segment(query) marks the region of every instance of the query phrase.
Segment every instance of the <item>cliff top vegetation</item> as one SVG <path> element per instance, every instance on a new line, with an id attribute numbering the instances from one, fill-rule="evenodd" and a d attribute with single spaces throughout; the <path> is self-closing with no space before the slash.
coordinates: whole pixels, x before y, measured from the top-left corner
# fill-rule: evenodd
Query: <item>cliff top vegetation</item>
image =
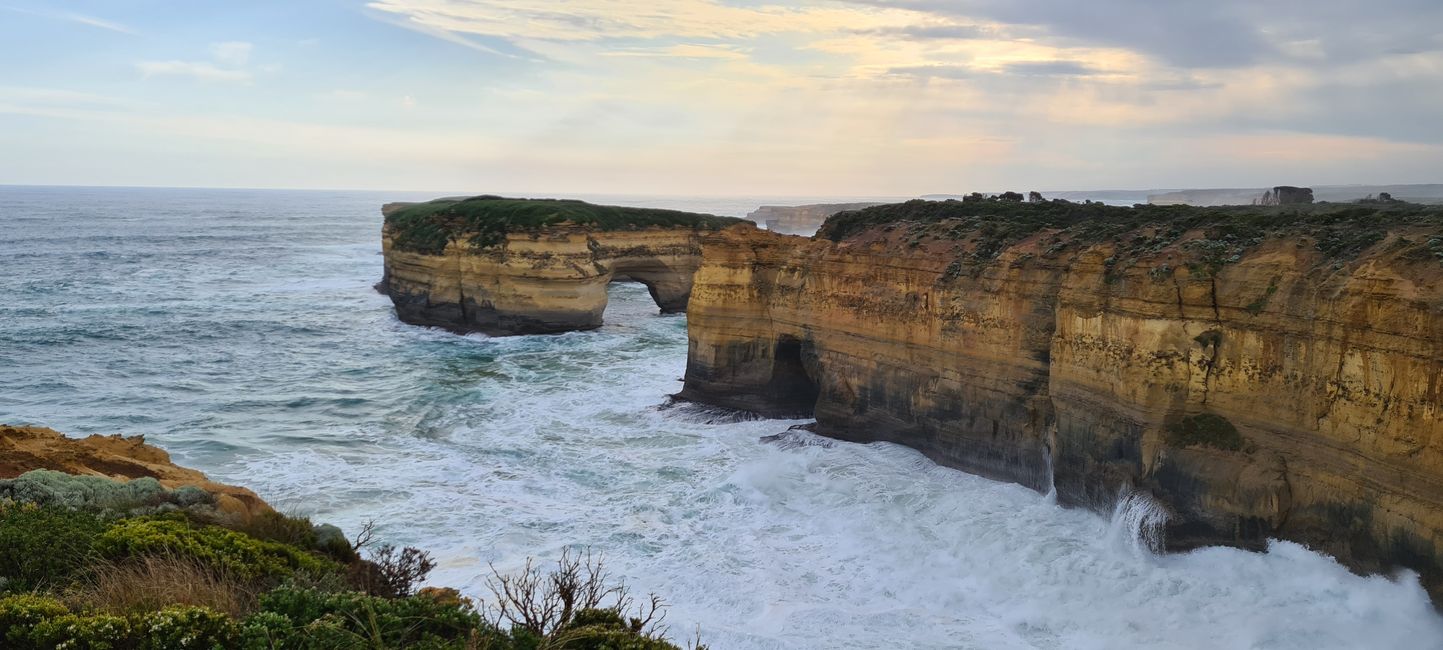
<path id="1" fill-rule="evenodd" d="M 567 224 L 586 226 L 603 231 L 631 230 L 652 227 L 677 227 L 714 230 L 745 221 L 737 218 L 661 209 L 598 205 L 576 200 L 554 199 L 517 199 L 485 195 L 460 199 L 441 199 L 400 208 L 386 216 L 386 224 L 392 231 L 393 245 L 400 249 L 438 255 L 451 242 L 466 236 L 473 248 L 482 249 L 502 244 L 507 234 L 514 232 L 534 232 L 546 227 Z"/>
<path id="2" fill-rule="evenodd" d="M 1443 260 L 1443 206 L 1399 202 L 1364 204 L 1323 203 L 1275 206 L 1219 206 L 1157 205 L 1113 206 L 1101 203 L 1046 200 L 1034 192 L 1030 200 L 1011 192 L 993 198 L 975 194 L 960 200 L 935 201 L 915 200 L 838 213 L 824 223 L 816 237 L 841 242 L 876 228 L 905 228 L 915 245 L 929 238 L 971 241 L 970 254 L 958 265 L 976 268 L 996 258 L 1004 249 L 1044 230 L 1056 233 L 1049 254 L 1075 246 L 1115 241 L 1119 258 L 1135 258 L 1171 245 L 1188 232 L 1200 231 L 1204 238 L 1187 244 L 1198 252 L 1203 265 L 1214 269 L 1238 258 L 1245 251 L 1271 235 L 1301 235 L 1309 237 L 1326 259 L 1347 259 L 1382 241 L 1391 227 L 1418 226 L 1436 229 L 1436 236 L 1399 240 L 1410 258 Z"/>

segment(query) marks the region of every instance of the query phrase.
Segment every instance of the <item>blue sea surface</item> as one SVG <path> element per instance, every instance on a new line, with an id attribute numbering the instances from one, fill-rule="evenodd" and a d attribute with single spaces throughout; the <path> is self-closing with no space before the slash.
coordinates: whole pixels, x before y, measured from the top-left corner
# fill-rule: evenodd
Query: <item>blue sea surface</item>
<path id="1" fill-rule="evenodd" d="M 937 467 L 915 451 L 889 444 L 856 445 L 793 432 L 791 445 L 759 443 L 796 421 L 728 421 L 691 408 L 662 408 L 685 370 L 686 317 L 659 315 L 639 285 L 614 284 L 604 327 L 592 332 L 505 338 L 462 336 L 398 323 L 387 299 L 372 290 L 381 274 L 379 205 L 431 195 L 364 192 L 0 187 L 0 423 L 45 425 L 70 434 L 138 434 L 219 480 L 249 486 L 278 506 L 353 530 L 374 518 L 385 541 L 426 547 L 441 560 L 432 580 L 484 598 L 489 565 L 514 570 L 530 555 L 548 561 L 566 547 L 591 546 L 639 593 L 657 592 L 673 603 L 668 620 L 679 638 L 699 632 L 712 648 L 1443 648 L 1443 624 L 1412 575 L 1360 577 L 1294 543 L 1275 543 L 1266 554 L 1218 548 L 1161 557 L 1136 547 L 1120 518 L 1060 508 L 1039 493 Z M 609 202 L 743 215 L 768 198 L 588 197 Z"/>

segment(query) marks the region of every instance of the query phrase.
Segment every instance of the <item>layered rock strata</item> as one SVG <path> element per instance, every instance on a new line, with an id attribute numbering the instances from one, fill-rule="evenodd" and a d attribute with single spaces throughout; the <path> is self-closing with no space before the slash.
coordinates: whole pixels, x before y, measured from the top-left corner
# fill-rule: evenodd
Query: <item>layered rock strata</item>
<path id="1" fill-rule="evenodd" d="M 477 331 L 493 335 L 552 333 L 599 328 L 607 301 L 607 284 L 622 279 L 644 283 L 663 314 L 686 311 L 694 273 L 701 261 L 701 237 L 720 225 L 730 225 L 741 221 L 696 214 L 697 220 L 657 225 L 636 224 L 623 227 L 562 221 L 506 230 L 491 230 L 480 245 L 477 231 L 459 223 L 441 246 L 427 250 L 402 244 L 398 225 L 388 219 L 381 236 L 386 269 L 380 288 L 392 298 L 399 318 L 408 323 L 441 327 L 462 332 Z M 404 207 L 387 206 L 393 216 Z"/>
<path id="2" fill-rule="evenodd" d="M 250 489 L 213 482 L 202 472 L 174 464 L 167 452 L 146 443 L 143 436 L 126 437 L 93 435 L 85 438 L 71 438 L 49 428 L 0 425 L 0 479 L 12 479 L 33 470 L 51 470 L 74 475 L 103 477 L 121 481 L 147 477 L 156 479 L 164 488 L 171 489 L 189 486 L 201 489 L 215 496 L 217 509 L 223 512 L 251 516 L 271 511 L 271 507 Z"/>
<path id="3" fill-rule="evenodd" d="M 1169 512 L 1165 541 L 1172 550 L 1217 543 L 1260 549 L 1270 537 L 1300 541 L 1364 572 L 1404 567 L 1418 571 L 1434 598 L 1443 593 L 1443 284 L 1443 215 L 1414 215 L 1384 227 L 1387 215 L 1321 216 L 1313 226 L 1278 212 L 1213 224 L 1194 208 L 1156 208 L 1140 213 L 1103 213 L 1095 219 L 1066 217 L 1027 230 L 1014 217 L 976 218 L 960 203 L 925 221 L 834 218 L 814 240 L 734 228 L 707 239 L 689 310 L 689 359 L 683 398 L 774 415 L 815 415 L 818 433 L 855 441 L 891 441 L 914 447 L 941 464 L 1044 491 L 1054 486 L 1061 502 L 1106 511 L 1125 490 L 1147 492 Z"/>

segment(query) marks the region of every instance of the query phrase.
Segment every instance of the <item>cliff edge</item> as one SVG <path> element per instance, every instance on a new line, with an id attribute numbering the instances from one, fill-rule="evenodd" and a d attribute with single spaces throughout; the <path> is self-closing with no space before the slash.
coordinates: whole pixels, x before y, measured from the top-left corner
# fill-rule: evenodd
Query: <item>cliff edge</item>
<path id="1" fill-rule="evenodd" d="M 250 489 L 213 482 L 199 471 L 174 464 L 166 451 L 145 443 L 144 436 L 127 437 L 94 435 L 84 438 L 71 438 L 49 428 L 0 425 L 0 479 L 13 479 L 33 470 L 50 470 L 72 475 L 101 477 L 122 481 L 144 478 L 154 478 L 165 488 L 196 487 L 214 496 L 218 511 L 250 517 L 272 511 L 271 507 Z"/>
<path id="2" fill-rule="evenodd" d="M 603 206 L 578 201 L 513 199 L 482 196 L 463 199 L 443 199 L 421 204 L 387 204 L 382 235 L 385 273 L 379 288 L 393 299 L 399 319 L 412 324 L 437 326 L 461 332 L 477 331 L 495 335 L 550 333 L 599 328 L 607 300 L 606 284 L 621 277 L 644 283 L 663 313 L 686 311 L 693 276 L 701 258 L 700 241 L 704 234 L 745 221 L 733 218 L 665 210 Z"/>
<path id="3" fill-rule="evenodd" d="M 1044 491 L 1055 486 L 1060 502 L 1106 511 L 1125 493 L 1148 493 L 1167 514 L 1165 545 L 1174 550 L 1219 543 L 1260 549 L 1270 537 L 1299 541 L 1362 571 L 1415 569 L 1436 600 L 1443 591 L 1443 281 L 1443 209 L 1422 206 L 1118 207 L 1057 201 L 1032 204 L 995 200 L 912 202 L 837 214 L 812 239 L 730 228 L 707 240 L 689 311 L 689 359 L 682 398 L 775 415 L 816 416 L 818 433 L 855 441 L 891 441 L 914 447 L 941 464 Z"/>

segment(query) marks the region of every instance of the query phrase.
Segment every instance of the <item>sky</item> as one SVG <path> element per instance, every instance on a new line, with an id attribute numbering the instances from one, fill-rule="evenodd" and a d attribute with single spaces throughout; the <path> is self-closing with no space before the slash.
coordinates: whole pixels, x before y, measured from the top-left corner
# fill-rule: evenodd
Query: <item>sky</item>
<path id="1" fill-rule="evenodd" d="M 855 0 L 803 2 L 756 0 L 0 0 L 0 184 L 192 186 L 700 195 L 893 196 L 1012 189 L 1119 189 L 1443 182 L 1443 3 L 1436 0 Z"/>

